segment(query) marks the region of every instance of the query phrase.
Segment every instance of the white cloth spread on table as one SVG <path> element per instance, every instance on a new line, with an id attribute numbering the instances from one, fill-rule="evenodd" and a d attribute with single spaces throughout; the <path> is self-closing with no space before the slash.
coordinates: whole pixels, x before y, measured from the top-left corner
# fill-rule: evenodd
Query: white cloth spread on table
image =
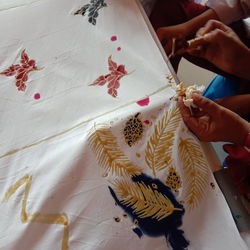
<path id="1" fill-rule="evenodd" d="M 7 3 L 0 0 L 0 83 L 0 211 L 1 215 L 0 234 L 0 249 L 21 250 L 61 249 L 66 250 L 147 250 L 180 249 L 219 250 L 247 249 L 238 232 L 227 204 L 213 177 L 199 142 L 188 130 L 182 121 L 176 102 L 170 98 L 176 93 L 167 85 L 172 81 L 169 70 L 145 23 L 137 4 L 134 0 L 47 0 L 33 1 L 13 0 Z"/>

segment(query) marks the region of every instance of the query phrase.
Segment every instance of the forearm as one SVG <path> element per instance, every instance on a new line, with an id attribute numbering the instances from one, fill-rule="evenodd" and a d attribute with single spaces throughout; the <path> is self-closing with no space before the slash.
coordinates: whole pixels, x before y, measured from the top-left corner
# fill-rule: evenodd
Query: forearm
<path id="1" fill-rule="evenodd" d="M 246 94 L 242 95 L 238 95 L 234 97 L 237 97 L 238 96 L 242 98 L 239 98 L 239 104 L 236 106 L 235 111 L 235 112 L 239 114 L 239 115 L 246 116 L 250 115 L 250 94 Z"/>
<path id="2" fill-rule="evenodd" d="M 250 115 L 250 94 L 240 94 L 242 95 L 237 95 L 223 98 L 219 99 L 216 100 L 216 103 L 236 113 L 241 116 L 243 116 Z"/>
<path id="3" fill-rule="evenodd" d="M 244 47 L 238 56 L 238 59 L 236 63 L 235 61 L 235 69 L 233 70 L 234 74 L 235 75 L 245 79 L 250 80 L 250 49 L 245 46 Z"/>
<path id="4" fill-rule="evenodd" d="M 238 131 L 237 133 L 237 130 L 233 136 L 232 137 L 231 143 L 232 142 L 239 145 L 245 146 L 246 139 L 248 135 L 250 132 L 250 123 L 249 123 L 245 121 L 241 123 L 243 124 L 242 125 L 241 127 Z"/>
<path id="5" fill-rule="evenodd" d="M 219 18 L 216 13 L 213 9 L 209 9 L 207 10 L 198 16 L 195 17 L 187 22 L 186 21 L 186 26 L 189 31 L 190 34 L 195 34 L 198 30 L 199 29 L 207 23 L 207 21 L 212 19 L 219 20 Z"/>

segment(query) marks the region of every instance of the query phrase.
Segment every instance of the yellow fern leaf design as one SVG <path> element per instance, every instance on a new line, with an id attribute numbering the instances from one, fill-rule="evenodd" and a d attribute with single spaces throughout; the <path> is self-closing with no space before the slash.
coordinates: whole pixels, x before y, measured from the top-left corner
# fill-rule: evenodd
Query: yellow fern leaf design
<path id="1" fill-rule="evenodd" d="M 113 184 L 115 188 L 115 192 L 120 199 L 121 203 L 132 208 L 139 218 L 144 218 L 151 217 L 156 219 L 159 221 L 165 218 L 170 215 L 177 210 L 181 211 L 182 209 L 174 207 L 172 203 L 167 196 L 148 186 L 143 182 L 134 183 L 127 181 L 121 180 L 119 181 L 115 181 Z"/>
<path id="2" fill-rule="evenodd" d="M 157 124 L 154 129 L 154 134 L 150 138 L 147 145 L 145 152 L 145 158 L 147 165 L 152 169 L 154 177 L 156 175 L 156 171 L 159 171 L 169 166 L 172 162 L 172 147 L 174 143 L 174 135 L 175 131 L 178 126 L 181 119 L 179 108 L 175 107 L 170 109 Z"/>
<path id="3" fill-rule="evenodd" d="M 191 209 L 195 208 L 198 204 L 199 201 L 203 198 L 208 181 L 207 182 L 209 172 L 207 164 L 202 152 L 199 144 L 192 138 L 184 139 L 180 138 L 179 149 L 181 159 L 183 164 L 186 181 L 185 182 L 186 187 L 184 195 L 186 202 L 185 202 L 188 206 Z"/>
<path id="4" fill-rule="evenodd" d="M 140 174 L 143 170 L 137 166 L 128 160 L 128 159 L 121 150 L 117 142 L 115 137 L 110 130 L 103 128 L 98 129 L 94 129 L 91 134 L 89 138 L 90 145 L 92 149 L 95 153 L 97 157 L 99 165 L 105 169 L 105 172 L 110 172 L 115 175 L 120 176 L 128 175 L 126 176 L 136 175 Z"/>

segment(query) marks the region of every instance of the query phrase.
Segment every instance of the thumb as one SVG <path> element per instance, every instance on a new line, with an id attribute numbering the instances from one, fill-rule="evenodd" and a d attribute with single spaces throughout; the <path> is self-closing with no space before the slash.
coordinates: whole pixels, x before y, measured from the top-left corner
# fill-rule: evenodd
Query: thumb
<path id="1" fill-rule="evenodd" d="M 193 100 L 195 105 L 199 108 L 200 108 L 207 113 L 212 116 L 216 115 L 221 108 L 219 105 L 207 98 L 199 95 L 197 94 L 193 94 Z"/>

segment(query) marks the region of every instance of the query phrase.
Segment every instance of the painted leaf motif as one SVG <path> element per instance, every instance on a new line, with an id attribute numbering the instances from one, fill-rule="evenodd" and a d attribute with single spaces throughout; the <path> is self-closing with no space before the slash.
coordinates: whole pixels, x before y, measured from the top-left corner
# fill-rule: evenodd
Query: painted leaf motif
<path id="1" fill-rule="evenodd" d="M 17 81 L 16 83 L 16 87 L 17 87 L 19 91 L 25 91 L 26 87 L 27 87 L 26 84 L 25 84 L 21 81 Z"/>
<path id="2" fill-rule="evenodd" d="M 182 224 L 182 218 L 185 212 L 183 205 L 177 201 L 171 190 L 158 179 L 154 178 L 142 173 L 142 174 L 134 176 L 129 180 L 121 180 L 117 179 L 113 182 L 110 182 L 109 190 L 117 206 L 121 207 L 126 214 L 130 217 L 134 224 L 133 230 L 140 238 L 142 235 L 156 237 L 164 236 L 171 247 L 171 249 L 180 250 L 188 249 L 189 242 L 185 237 L 183 232 L 180 228 Z"/>
<path id="3" fill-rule="evenodd" d="M 11 65 L 9 68 L 0 73 L 1 74 L 7 76 L 11 76 L 15 75 L 17 71 L 20 67 L 20 65 Z"/>
<path id="4" fill-rule="evenodd" d="M 130 176 L 142 173 L 142 169 L 137 166 L 128 159 L 121 150 L 117 142 L 115 137 L 110 130 L 103 128 L 96 129 L 94 128 L 91 132 L 89 139 L 90 146 L 96 155 L 99 163 L 102 168 L 104 168 L 105 172 L 110 172 L 114 175 L 119 176 Z"/>
<path id="5" fill-rule="evenodd" d="M 117 66 L 117 63 L 113 61 L 111 56 L 109 56 L 108 61 L 108 66 L 110 73 L 104 76 L 105 75 L 102 75 L 96 79 L 93 83 L 89 84 L 89 86 L 93 86 L 95 85 L 102 86 L 106 83 L 108 83 L 107 87 L 108 89 L 108 94 L 115 98 L 116 98 L 118 94 L 117 90 L 120 86 L 120 80 L 123 76 L 127 75 L 127 72 L 124 65 L 121 65 Z"/>
<path id="6" fill-rule="evenodd" d="M 122 75 L 127 74 L 127 70 L 126 72 L 125 67 L 124 65 L 119 65 L 117 69 L 117 72 L 121 73 L 119 74 Z"/>
<path id="7" fill-rule="evenodd" d="M 88 15 L 88 22 L 94 25 L 96 25 L 96 19 L 99 15 L 98 11 L 102 8 L 107 6 L 107 4 L 103 1 L 105 0 L 101 0 L 93 1 L 91 0 L 89 4 L 86 4 L 82 7 L 76 11 L 75 11 L 74 15 L 78 15 L 79 14 L 83 16 L 84 16 L 87 11 L 89 12 Z"/>
<path id="8" fill-rule="evenodd" d="M 74 13 L 74 15 L 76 15 L 80 14 L 84 16 L 86 12 L 87 9 L 89 8 L 90 4 L 87 4 L 85 5 Z"/>
<path id="9" fill-rule="evenodd" d="M 89 15 L 87 16 L 94 18 L 95 20 L 98 16 L 98 12 L 94 10 L 95 11 L 89 12 Z"/>
<path id="10" fill-rule="evenodd" d="M 174 206 L 168 197 L 157 190 L 154 190 L 143 182 L 132 183 L 132 182 L 122 180 L 113 182 L 115 192 L 120 199 L 120 202 L 125 205 L 129 206 L 132 208 L 139 218 L 145 218 L 149 217 L 157 219 L 159 221 L 167 217 L 177 210 L 181 211 L 182 209 L 173 207 Z"/>
<path id="11" fill-rule="evenodd" d="M 91 84 L 89 85 L 92 86 L 96 85 L 103 86 L 107 81 L 108 75 L 106 76 L 102 76 L 104 75 L 101 76 L 98 78 Z"/>
<path id="12" fill-rule="evenodd" d="M 117 76 L 112 76 L 114 75 L 110 76 L 107 80 L 109 81 L 108 88 L 111 88 L 118 89 L 120 86 L 119 80 Z"/>
<path id="13" fill-rule="evenodd" d="M 154 177 L 156 176 L 156 172 L 161 170 L 171 165 L 172 161 L 172 147 L 174 143 L 174 135 L 177 128 L 181 119 L 181 116 L 178 107 L 174 107 L 169 109 L 169 110 L 155 126 L 154 129 L 154 134 L 150 138 L 147 145 L 145 152 L 145 158 L 147 165 L 152 169 Z"/>
<path id="14" fill-rule="evenodd" d="M 193 138 L 184 139 L 180 138 L 179 149 L 181 160 L 183 162 L 183 166 L 186 178 L 184 189 L 185 191 L 184 195 L 186 202 L 185 202 L 188 206 L 191 209 L 195 208 L 199 203 L 204 196 L 206 188 L 208 185 L 208 179 L 209 169 L 200 146 Z"/>
<path id="15" fill-rule="evenodd" d="M 28 64 L 29 60 L 29 58 L 26 52 L 25 51 L 24 49 L 21 54 L 21 61 L 20 61 L 22 65 L 22 66 Z"/>
<path id="16" fill-rule="evenodd" d="M 16 87 L 17 87 L 19 91 L 25 91 L 26 87 L 26 84 L 25 84 L 28 80 L 28 74 L 32 71 L 38 70 L 35 60 L 30 60 L 24 49 L 21 54 L 20 64 L 12 65 L 7 69 L 2 72 L 0 72 L 1 75 L 10 76 L 15 76 L 16 82 Z"/>
<path id="17" fill-rule="evenodd" d="M 96 19 L 92 17 L 91 17 L 87 20 L 94 25 L 96 25 Z"/>
<path id="18" fill-rule="evenodd" d="M 18 80 L 27 81 L 28 80 L 27 71 L 24 69 L 20 69 L 19 71 L 18 69 L 18 73 L 15 78 Z"/>
<path id="19" fill-rule="evenodd" d="M 113 60 L 112 62 L 112 58 L 113 57 L 109 56 L 108 61 L 109 71 L 112 71 L 110 72 L 115 71 L 117 70 L 117 62 L 116 64 Z"/>
<path id="20" fill-rule="evenodd" d="M 118 94 L 116 89 L 114 88 L 109 88 L 108 91 L 108 95 L 109 93 L 112 97 L 116 98 Z"/>

